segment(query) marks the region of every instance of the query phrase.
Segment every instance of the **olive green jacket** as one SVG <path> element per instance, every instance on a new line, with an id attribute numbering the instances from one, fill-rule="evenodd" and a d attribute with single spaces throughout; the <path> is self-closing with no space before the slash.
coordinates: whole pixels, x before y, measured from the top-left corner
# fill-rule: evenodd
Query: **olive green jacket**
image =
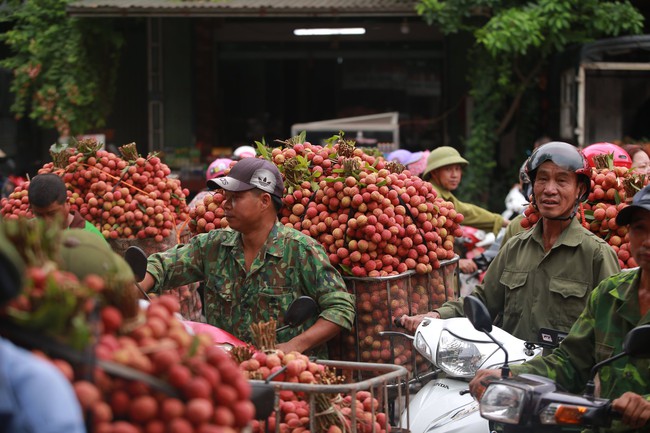
<path id="1" fill-rule="evenodd" d="M 488 211 L 478 206 L 460 201 L 448 190 L 434 183 L 431 183 L 439 196 L 453 204 L 456 211 L 464 216 L 463 225 L 470 226 L 488 232 L 493 232 L 496 236 L 502 227 L 504 219 L 501 215 Z"/>
<path id="2" fill-rule="evenodd" d="M 487 307 L 492 317 L 501 328 L 519 338 L 528 341 L 537 341 L 539 328 L 544 327 L 567 332 L 583 310 L 590 293 L 603 279 L 620 272 L 619 262 L 612 248 L 604 241 L 582 227 L 578 220 L 574 218 L 549 251 L 544 251 L 542 236 L 542 224 L 537 224 L 533 229 L 517 234 L 502 248 L 487 270 L 482 285 L 477 285 L 472 294 L 480 298 Z M 448 301 L 437 310 L 442 318 L 464 316 L 462 300 Z"/>
<path id="3" fill-rule="evenodd" d="M 278 328 L 283 324 L 283 316 L 292 301 L 302 295 L 310 296 L 319 304 L 320 317 L 336 324 L 347 330 L 351 329 L 355 314 L 354 296 L 348 293 L 343 278 L 330 263 L 322 246 L 312 238 L 276 222 L 260 252 L 251 265 L 249 272 L 245 271 L 245 262 L 241 234 L 231 229 L 219 229 L 194 236 L 187 245 L 179 245 L 161 253 L 154 254 L 149 257 L 147 270 L 156 281 L 155 290 L 177 287 L 197 281 L 204 281 L 205 313 L 208 323 L 228 331 L 244 341 L 251 342 L 250 324 L 273 319 L 279 320 Z M 278 342 L 287 342 L 314 323 L 315 319 L 299 328 L 279 332 Z"/>
<path id="4" fill-rule="evenodd" d="M 641 317 L 638 304 L 638 294 L 640 270 L 624 271 L 603 281 L 591 294 L 584 310 L 571 329 L 568 336 L 552 354 L 543 358 L 539 357 L 527 363 L 511 367 L 513 374 L 531 373 L 548 377 L 554 380 L 572 393 L 581 393 L 589 377 L 591 367 L 597 363 L 622 352 L 622 345 L 626 334 L 636 326 L 650 324 L 650 312 Z M 598 373 L 600 385 L 600 398 L 614 399 L 629 391 L 641 395 L 650 401 L 650 360 L 624 357 L 601 368 Z M 619 432 L 634 431 L 650 432 L 650 425 L 636 431 L 619 422 L 614 422 L 611 431 Z"/>
<path id="5" fill-rule="evenodd" d="M 521 226 L 521 222 L 525 215 L 521 214 L 513 218 L 510 223 L 507 227 L 501 242 L 501 249 L 505 245 L 508 240 L 518 233 L 526 230 Z"/>

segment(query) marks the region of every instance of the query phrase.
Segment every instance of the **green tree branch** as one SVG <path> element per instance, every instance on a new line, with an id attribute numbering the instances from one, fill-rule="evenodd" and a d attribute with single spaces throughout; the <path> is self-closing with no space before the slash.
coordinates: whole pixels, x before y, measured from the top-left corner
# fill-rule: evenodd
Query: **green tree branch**
<path id="1" fill-rule="evenodd" d="M 492 188 L 496 163 L 494 159 L 501 137 L 508 129 L 519 112 L 524 96 L 536 85 L 539 75 L 552 55 L 562 51 L 570 45 L 582 43 L 598 38 L 640 33 L 643 27 L 643 17 L 628 1 L 588 0 L 533 0 L 526 2 L 511 0 L 420 0 L 415 9 L 428 24 L 437 24 L 446 35 L 461 32 L 471 32 L 476 44 L 470 55 L 472 60 L 468 78 L 474 103 L 471 119 L 472 129 L 465 142 L 465 156 L 472 162 L 463 182 L 463 197 L 484 204 Z M 521 119 L 522 122 L 533 122 L 535 119 Z"/>

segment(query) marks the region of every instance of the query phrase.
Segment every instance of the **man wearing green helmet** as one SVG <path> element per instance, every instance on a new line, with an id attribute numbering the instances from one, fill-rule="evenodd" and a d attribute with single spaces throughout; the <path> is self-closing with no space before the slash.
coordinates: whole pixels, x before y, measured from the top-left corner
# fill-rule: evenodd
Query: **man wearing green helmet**
<path id="1" fill-rule="evenodd" d="M 462 178 L 462 169 L 469 164 L 453 147 L 442 146 L 432 150 L 427 159 L 427 166 L 421 178 L 429 181 L 441 198 L 452 203 L 456 211 L 464 216 L 463 225 L 497 234 L 501 228 L 507 226 L 509 222 L 500 215 L 486 210 L 478 206 L 458 200 L 451 192 L 457 189 Z M 474 261 L 467 259 L 461 259 L 459 265 L 461 272 L 468 274 L 477 271 L 477 266 Z"/>
<path id="2" fill-rule="evenodd" d="M 60 269 L 73 273 L 80 281 L 91 274 L 99 276 L 104 280 L 106 301 L 119 309 L 125 318 L 132 318 L 138 313 L 138 301 L 140 294 L 135 285 L 135 277 L 130 266 L 119 254 L 115 253 L 104 239 L 91 232 L 77 228 L 62 231 L 60 257 L 61 258 Z"/>
<path id="3" fill-rule="evenodd" d="M 453 203 L 456 210 L 464 216 L 463 224 L 472 227 L 497 234 L 501 228 L 507 226 L 509 222 L 499 214 L 490 212 L 478 206 L 458 200 L 451 192 L 457 189 L 462 178 L 462 169 L 470 163 L 460 155 L 455 148 L 447 146 L 442 146 L 432 150 L 427 159 L 427 166 L 422 176 L 423 180 L 427 180 L 432 184 L 438 195 L 444 199 Z"/>

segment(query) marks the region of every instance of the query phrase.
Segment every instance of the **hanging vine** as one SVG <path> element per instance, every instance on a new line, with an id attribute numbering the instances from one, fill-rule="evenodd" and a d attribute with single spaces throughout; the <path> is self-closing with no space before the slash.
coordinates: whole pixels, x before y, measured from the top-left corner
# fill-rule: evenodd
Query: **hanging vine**
<path id="1" fill-rule="evenodd" d="M 44 128 L 55 128 L 61 136 L 68 136 L 84 132 L 104 125 L 112 105 L 122 37 L 114 28 L 115 21 L 104 19 L 81 19 L 71 18 L 66 15 L 66 6 L 72 0 L 9 0 L 0 15 L 0 20 L 11 23 L 11 29 L 0 36 L 1 40 L 11 49 L 12 55 L 0 62 L 1 66 L 14 72 L 10 89 L 15 97 L 11 109 L 17 119 L 27 116 Z"/>

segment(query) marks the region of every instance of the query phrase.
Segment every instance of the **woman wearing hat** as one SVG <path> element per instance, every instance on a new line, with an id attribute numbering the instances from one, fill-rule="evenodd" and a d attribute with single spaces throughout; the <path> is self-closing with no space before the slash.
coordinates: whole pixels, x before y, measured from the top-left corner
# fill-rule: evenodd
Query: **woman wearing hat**
<path id="1" fill-rule="evenodd" d="M 478 206 L 458 200 L 452 193 L 459 185 L 462 178 L 462 169 L 469 164 L 453 147 L 443 146 L 432 150 L 427 159 L 427 166 L 421 178 L 430 182 L 440 197 L 453 203 L 455 209 L 464 216 L 463 224 L 472 227 L 497 234 L 501 228 L 507 226 L 509 221 L 498 214 L 490 212 Z"/>
<path id="2" fill-rule="evenodd" d="M 388 161 L 394 161 L 398 162 L 406 167 L 412 175 L 421 176 L 426 167 L 426 163 L 429 151 L 410 152 L 410 151 L 403 149 L 398 149 L 385 156 Z"/>

